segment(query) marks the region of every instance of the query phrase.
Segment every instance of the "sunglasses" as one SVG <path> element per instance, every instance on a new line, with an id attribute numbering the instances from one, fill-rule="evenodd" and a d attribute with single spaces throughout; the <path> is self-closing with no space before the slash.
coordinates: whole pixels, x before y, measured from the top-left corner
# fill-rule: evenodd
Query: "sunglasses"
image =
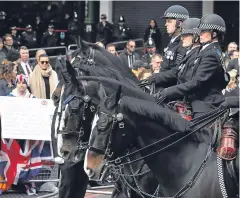
<path id="1" fill-rule="evenodd" d="M 128 47 L 132 48 L 135 48 L 137 46 L 134 45 L 132 45 Z"/>
<path id="2" fill-rule="evenodd" d="M 45 64 L 43 63 L 47 64 L 50 62 L 48 61 L 41 61 L 40 60 L 41 64 Z"/>

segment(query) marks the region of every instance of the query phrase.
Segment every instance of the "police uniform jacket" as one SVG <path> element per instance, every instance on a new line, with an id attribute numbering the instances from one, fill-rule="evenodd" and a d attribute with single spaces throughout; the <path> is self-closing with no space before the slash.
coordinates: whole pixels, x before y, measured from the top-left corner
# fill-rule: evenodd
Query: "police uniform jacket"
<path id="1" fill-rule="evenodd" d="M 147 63 L 150 67 L 151 65 L 151 59 L 153 55 L 145 54 L 141 57 L 141 60 L 145 63 Z"/>
<path id="2" fill-rule="evenodd" d="M 25 30 L 22 34 L 21 39 L 21 45 L 23 45 L 30 49 L 31 48 L 36 48 L 38 44 L 37 41 L 37 36 L 35 31 L 29 32 L 25 32 Z"/>
<path id="3" fill-rule="evenodd" d="M 152 78 L 153 78 L 157 86 L 166 87 L 169 83 L 176 82 L 176 79 L 178 84 L 184 83 L 190 80 L 191 80 L 191 76 L 193 68 L 194 68 L 196 57 L 197 57 L 200 50 L 200 46 L 196 46 L 189 50 L 181 61 L 178 66 L 164 72 L 157 73 L 153 74 Z"/>
<path id="4" fill-rule="evenodd" d="M 107 21 L 106 20 L 106 25 L 104 26 L 102 22 L 99 22 L 97 25 L 97 39 L 95 40 L 100 41 L 104 40 L 103 41 L 103 43 L 106 44 L 110 42 L 112 38 L 113 27 L 112 24 Z"/>
<path id="5" fill-rule="evenodd" d="M 114 27 L 113 37 L 115 41 L 124 41 L 128 40 L 132 38 L 132 34 L 130 28 L 128 27 L 124 24 L 125 25 L 121 26 L 118 25 Z"/>
<path id="6" fill-rule="evenodd" d="M 162 62 L 160 71 L 166 71 L 171 69 L 180 63 L 181 59 L 182 59 L 186 52 L 186 49 L 182 47 L 181 37 L 180 35 L 173 39 L 172 39 L 168 45 L 164 50 L 163 62 Z"/>
<path id="7" fill-rule="evenodd" d="M 162 95 L 170 100 L 174 100 L 179 98 L 186 97 L 187 101 L 191 103 L 193 113 L 200 113 L 207 112 L 214 109 L 220 105 L 224 101 L 224 97 L 222 91 L 228 83 L 229 79 L 225 71 L 225 67 L 223 61 L 221 50 L 220 46 L 218 42 L 214 42 L 203 47 L 199 53 L 198 57 L 196 58 L 195 63 L 193 68 L 186 71 L 185 75 L 182 75 L 182 81 L 183 83 L 167 88 L 162 91 Z"/>
<path id="8" fill-rule="evenodd" d="M 55 33 L 51 34 L 47 31 L 47 32 L 44 33 L 41 41 L 41 45 L 45 47 L 55 47 L 57 45 L 58 39 Z"/>

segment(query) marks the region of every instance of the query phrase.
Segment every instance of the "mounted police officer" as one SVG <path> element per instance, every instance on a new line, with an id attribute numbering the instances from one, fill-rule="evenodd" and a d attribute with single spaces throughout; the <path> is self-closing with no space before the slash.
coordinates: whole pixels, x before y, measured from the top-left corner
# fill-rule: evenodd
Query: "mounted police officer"
<path id="1" fill-rule="evenodd" d="M 200 30 L 200 42 L 202 46 L 200 51 L 194 62 L 194 67 L 188 72 L 182 76 L 183 80 L 180 84 L 164 89 L 158 96 L 159 101 L 162 101 L 166 99 L 171 101 L 183 98 L 192 105 L 193 117 L 199 116 L 218 107 L 224 100 L 224 97 L 221 91 L 225 88 L 229 81 L 229 77 L 225 71 L 225 66 L 223 62 L 222 53 L 219 42 L 223 37 L 226 30 L 225 21 L 218 15 L 214 14 L 210 14 L 205 16 L 201 19 L 198 27 Z"/>
<path id="2" fill-rule="evenodd" d="M 195 18 L 188 18 L 182 23 L 181 28 L 181 32 L 182 48 L 183 46 L 187 50 L 186 54 L 181 61 L 178 66 L 166 71 L 158 73 L 159 74 L 154 74 L 150 77 L 149 81 L 154 82 L 159 86 L 162 87 L 166 87 L 169 83 L 177 81 L 178 84 L 184 83 L 191 80 L 192 71 L 194 67 L 196 58 L 197 58 L 200 49 L 199 36 L 199 29 L 197 28 L 199 24 L 200 20 L 201 19 Z M 181 102 L 179 101 L 171 104 L 174 105 L 175 110 L 181 114 L 184 118 L 190 119 L 191 115 L 190 111 L 190 107 L 184 102 L 184 98 L 181 98 Z M 180 110 L 182 108 L 183 112 L 179 112 Z"/>
<path id="3" fill-rule="evenodd" d="M 175 5 L 170 7 L 165 11 L 163 18 L 167 19 L 165 24 L 167 32 L 171 38 L 171 39 L 168 45 L 164 50 L 164 54 L 163 61 L 161 67 L 161 72 L 164 71 L 169 70 L 176 66 L 181 60 L 184 55 L 185 55 L 186 51 L 182 46 L 180 32 L 180 27 L 182 23 L 185 19 L 189 18 L 189 14 L 187 10 L 183 7 L 179 5 Z"/>
<path id="4" fill-rule="evenodd" d="M 146 54 L 143 55 L 141 59 L 142 61 L 146 63 L 150 66 L 151 66 L 151 61 L 152 57 L 156 52 L 156 46 L 154 40 L 151 38 L 149 38 L 146 43 L 145 46 Z"/>

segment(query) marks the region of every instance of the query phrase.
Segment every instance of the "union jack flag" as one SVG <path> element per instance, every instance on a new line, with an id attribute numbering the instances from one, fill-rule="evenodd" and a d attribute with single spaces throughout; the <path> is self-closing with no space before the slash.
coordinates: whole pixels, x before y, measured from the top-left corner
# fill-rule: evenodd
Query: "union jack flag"
<path id="1" fill-rule="evenodd" d="M 7 190 L 13 184 L 17 184 L 19 180 L 20 181 L 27 181 L 32 178 L 36 176 L 40 171 L 42 167 L 42 163 L 41 154 L 44 151 L 44 143 L 40 143 L 39 141 L 31 140 L 20 140 L 25 142 L 23 144 L 23 150 L 17 141 L 12 139 L 8 140 L 6 139 L 2 139 L 2 149 L 0 152 L 0 175 L 6 180 L 5 187 L 1 190 L 3 191 Z"/>

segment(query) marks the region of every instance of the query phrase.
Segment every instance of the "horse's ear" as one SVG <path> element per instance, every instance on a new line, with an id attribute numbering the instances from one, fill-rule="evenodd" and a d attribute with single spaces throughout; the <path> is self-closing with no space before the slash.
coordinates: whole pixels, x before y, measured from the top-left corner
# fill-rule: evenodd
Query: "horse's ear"
<path id="1" fill-rule="evenodd" d="M 80 36 L 76 36 L 75 39 L 77 45 L 77 49 L 78 48 L 84 51 L 85 50 L 89 47 L 86 42 L 83 41 Z"/>
<path id="2" fill-rule="evenodd" d="M 106 98 L 106 92 L 102 84 L 103 83 L 98 82 L 98 90 L 97 88 L 98 92 L 98 95 L 101 101 L 102 100 L 105 98 Z"/>
<path id="3" fill-rule="evenodd" d="M 116 92 L 112 94 L 108 100 L 107 104 L 107 108 L 110 109 L 111 109 L 116 106 L 121 98 L 122 93 L 121 86 L 119 86 Z"/>

